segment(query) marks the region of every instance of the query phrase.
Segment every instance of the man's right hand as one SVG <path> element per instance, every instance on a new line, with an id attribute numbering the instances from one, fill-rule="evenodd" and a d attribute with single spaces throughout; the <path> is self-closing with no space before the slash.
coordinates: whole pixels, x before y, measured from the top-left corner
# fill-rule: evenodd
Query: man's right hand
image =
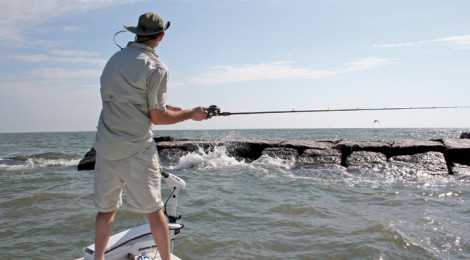
<path id="1" fill-rule="evenodd" d="M 200 121 L 205 120 L 209 118 L 207 112 L 208 108 L 206 107 L 199 106 L 192 109 L 192 117 L 191 119 L 195 121 Z"/>

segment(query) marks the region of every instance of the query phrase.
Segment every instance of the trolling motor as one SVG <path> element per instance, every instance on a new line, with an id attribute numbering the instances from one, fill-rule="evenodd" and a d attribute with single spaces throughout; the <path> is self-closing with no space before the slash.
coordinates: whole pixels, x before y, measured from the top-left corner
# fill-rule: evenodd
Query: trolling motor
<path id="1" fill-rule="evenodd" d="M 176 223 L 179 218 L 180 220 L 181 216 L 176 216 L 177 198 L 181 190 L 185 189 L 186 183 L 185 185 L 185 181 L 178 177 L 172 174 L 162 171 L 161 173 L 168 189 L 172 191 L 171 195 L 170 196 L 165 203 L 164 211 L 165 215 L 167 215 L 169 222 L 170 223 Z M 168 202 L 171 198 L 171 205 L 170 214 L 167 213 L 166 206 Z"/>
<path id="2" fill-rule="evenodd" d="M 180 235 L 181 229 L 185 226 L 182 224 L 176 222 L 181 219 L 181 215 L 176 215 L 177 202 L 177 198 L 181 190 L 185 189 L 186 185 L 184 180 L 170 173 L 163 171 L 161 173 L 168 189 L 172 191 L 172 192 L 167 200 L 164 205 L 164 214 L 167 216 L 170 236 L 170 244 L 171 252 L 173 252 L 174 242 L 174 238 Z M 167 204 L 170 199 L 171 203 L 170 213 L 168 215 L 167 208 Z"/>

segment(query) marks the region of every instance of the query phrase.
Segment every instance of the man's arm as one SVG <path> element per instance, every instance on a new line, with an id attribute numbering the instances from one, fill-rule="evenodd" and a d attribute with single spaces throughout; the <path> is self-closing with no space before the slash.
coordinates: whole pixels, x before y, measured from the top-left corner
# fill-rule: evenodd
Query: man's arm
<path id="1" fill-rule="evenodd" d="M 171 108 L 163 111 L 156 109 L 151 109 L 150 114 L 151 122 L 155 125 L 165 125 L 178 123 L 187 120 L 191 119 L 197 121 L 207 120 L 207 112 L 206 114 L 207 108 L 205 107 L 196 107 L 192 109 L 187 109 L 183 110 L 175 107 L 171 107 Z"/>
<path id="2" fill-rule="evenodd" d="M 166 109 L 172 111 L 182 111 L 183 109 L 179 107 L 175 107 L 170 105 L 166 105 Z"/>

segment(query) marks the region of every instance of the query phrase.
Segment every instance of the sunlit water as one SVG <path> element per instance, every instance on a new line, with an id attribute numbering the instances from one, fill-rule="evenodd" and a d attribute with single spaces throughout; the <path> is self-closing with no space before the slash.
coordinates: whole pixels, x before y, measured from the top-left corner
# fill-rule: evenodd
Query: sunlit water
<path id="1" fill-rule="evenodd" d="M 184 179 L 187 185 L 178 202 L 178 213 L 183 215 L 181 222 L 185 224 L 182 235 L 176 242 L 174 253 L 184 259 L 470 259 L 470 175 L 441 176 L 407 176 L 384 173 L 348 172 L 342 168 L 318 170 L 292 169 L 293 161 L 263 157 L 251 163 L 240 162 L 228 156 L 222 147 L 208 154 L 197 152 L 184 156 L 176 166 L 165 166 L 167 170 Z M 0 259 L 74 259 L 82 256 L 82 248 L 92 243 L 95 211 L 92 201 L 93 183 L 93 171 L 76 172 L 76 165 L 93 144 L 94 133 L 58 133 L 0 134 Z M 380 140 L 417 139 L 424 140 L 459 136 L 462 129 L 304 129 L 296 130 L 163 131 L 156 135 L 201 139 L 250 137 L 257 138 L 306 139 Z M 115 231 L 123 230 L 146 222 L 145 216 L 129 212 L 123 207 L 116 216 Z M 170 195 L 165 189 L 164 196 Z"/>

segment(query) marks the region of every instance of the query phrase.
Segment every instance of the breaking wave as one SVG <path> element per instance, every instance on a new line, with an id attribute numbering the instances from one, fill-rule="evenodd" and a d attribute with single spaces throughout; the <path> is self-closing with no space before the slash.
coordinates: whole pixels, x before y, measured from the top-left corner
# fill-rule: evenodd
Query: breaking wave
<path id="1" fill-rule="evenodd" d="M 175 166 L 171 166 L 168 168 L 177 170 L 184 169 L 194 168 L 201 169 L 217 169 L 222 168 L 243 166 L 247 164 L 242 161 L 238 161 L 236 158 L 229 156 L 225 147 L 221 146 L 219 147 L 215 147 L 212 151 L 206 152 L 201 148 L 196 152 L 192 152 L 182 156 L 179 161 Z"/>
<path id="2" fill-rule="evenodd" d="M 0 158 L 0 169 L 8 171 L 22 170 L 38 168 L 51 167 L 75 167 L 81 159 L 69 158 L 61 158 L 56 154 L 52 154 L 48 153 L 46 154 L 42 154 L 27 156 L 18 156 L 10 158 Z M 62 155 L 62 157 L 68 157 L 63 155 Z"/>

